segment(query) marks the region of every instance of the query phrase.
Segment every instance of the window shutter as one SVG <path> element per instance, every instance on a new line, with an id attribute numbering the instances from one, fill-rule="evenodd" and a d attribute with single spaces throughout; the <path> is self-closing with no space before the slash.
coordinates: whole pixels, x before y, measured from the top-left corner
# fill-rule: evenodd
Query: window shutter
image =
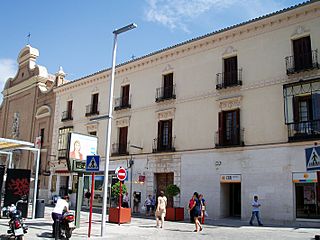
<path id="1" fill-rule="evenodd" d="M 236 124 L 236 134 L 235 132 L 236 136 L 235 136 L 236 138 L 236 143 L 239 144 L 240 144 L 241 139 L 240 138 L 241 131 L 240 128 L 240 109 L 236 109 L 235 111 L 236 115 L 236 120 L 235 118 Z"/>
<path id="2" fill-rule="evenodd" d="M 219 112 L 219 116 L 218 123 L 219 127 L 218 128 L 218 139 L 219 143 L 218 144 L 219 146 L 223 146 L 224 138 L 223 139 L 224 133 L 224 125 L 223 112 Z"/>
<path id="3" fill-rule="evenodd" d="M 160 149 L 162 140 L 162 124 L 163 126 L 162 121 L 159 121 L 158 124 L 158 136 L 157 145 L 157 149 Z"/>
<path id="4" fill-rule="evenodd" d="M 168 142 L 169 148 L 170 148 L 174 147 L 172 145 L 172 119 L 168 120 Z"/>

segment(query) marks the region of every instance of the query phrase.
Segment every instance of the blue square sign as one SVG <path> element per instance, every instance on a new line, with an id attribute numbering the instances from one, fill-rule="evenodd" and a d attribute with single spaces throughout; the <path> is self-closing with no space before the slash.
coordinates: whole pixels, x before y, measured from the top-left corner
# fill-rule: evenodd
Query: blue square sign
<path id="1" fill-rule="evenodd" d="M 320 157 L 319 159 L 320 153 L 320 147 L 311 147 L 313 148 L 309 148 L 305 149 L 306 159 L 306 165 L 307 171 L 314 170 L 320 170 Z"/>
<path id="2" fill-rule="evenodd" d="M 99 172 L 100 156 L 98 155 L 88 155 L 86 161 L 86 171 L 89 172 Z"/>

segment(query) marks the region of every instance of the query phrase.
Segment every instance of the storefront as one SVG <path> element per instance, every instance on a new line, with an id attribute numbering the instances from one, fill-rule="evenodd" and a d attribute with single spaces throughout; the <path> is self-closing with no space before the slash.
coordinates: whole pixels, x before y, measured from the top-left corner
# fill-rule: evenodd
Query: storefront
<path id="1" fill-rule="evenodd" d="M 223 174 L 225 175 L 220 175 L 221 192 L 222 206 L 222 215 L 225 217 L 241 217 L 241 175 L 239 174 L 229 174 L 227 175 Z"/>
<path id="2" fill-rule="evenodd" d="M 293 180 L 295 191 L 296 213 L 296 218 L 311 219 L 320 219 L 320 185 L 318 184 L 318 180 L 319 172 L 303 172 L 299 173 L 293 173 Z"/>

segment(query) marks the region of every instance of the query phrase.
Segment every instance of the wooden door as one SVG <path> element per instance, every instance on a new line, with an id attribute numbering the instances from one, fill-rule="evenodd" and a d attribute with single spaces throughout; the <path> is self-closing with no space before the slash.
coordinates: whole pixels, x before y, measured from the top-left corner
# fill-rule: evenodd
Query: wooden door
<path id="1" fill-rule="evenodd" d="M 129 99 L 130 85 L 126 85 L 122 87 L 122 102 L 121 106 L 124 107 L 130 106 L 129 105 Z"/>
<path id="2" fill-rule="evenodd" d="M 164 96 L 165 100 L 167 98 L 172 98 L 173 96 L 173 73 L 169 73 L 171 74 L 164 75 L 163 80 L 164 92 Z"/>
<path id="3" fill-rule="evenodd" d="M 306 37 L 304 37 L 293 41 L 294 61 L 295 70 L 297 71 L 310 68 L 312 67 L 312 56 L 311 43 L 310 36 Z"/>
<path id="4" fill-rule="evenodd" d="M 92 97 L 92 104 L 91 113 L 98 113 L 98 102 L 99 94 L 97 93 L 95 94 L 93 94 Z"/>
<path id="5" fill-rule="evenodd" d="M 119 154 L 126 154 L 127 152 L 127 139 L 128 127 L 122 127 L 120 128 L 119 129 Z"/>
<path id="6" fill-rule="evenodd" d="M 174 184 L 174 173 L 170 172 L 171 173 L 155 173 L 156 180 L 156 184 L 157 196 L 161 195 L 160 194 L 160 191 L 162 191 L 166 192 L 166 188 L 171 184 Z M 168 200 L 168 206 L 171 207 L 173 206 L 173 200 L 172 196 L 170 199 L 168 196 L 166 196 Z"/>
<path id="7" fill-rule="evenodd" d="M 72 101 L 68 101 L 67 104 L 67 115 L 68 119 L 71 119 L 72 117 L 72 111 L 73 101 L 71 100 Z"/>
<path id="8" fill-rule="evenodd" d="M 233 56 L 235 57 L 231 57 L 224 60 L 224 84 L 225 86 L 236 85 L 237 83 L 237 56 Z"/>

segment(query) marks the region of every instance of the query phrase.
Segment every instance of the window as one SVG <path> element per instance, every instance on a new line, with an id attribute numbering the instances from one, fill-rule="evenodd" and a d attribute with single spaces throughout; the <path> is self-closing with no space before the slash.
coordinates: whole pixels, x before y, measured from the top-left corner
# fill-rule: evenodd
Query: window
<path id="1" fill-rule="evenodd" d="M 158 122 L 158 140 L 157 145 L 158 151 L 165 150 L 172 150 L 172 119 L 168 120 L 163 120 Z"/>
<path id="2" fill-rule="evenodd" d="M 161 88 L 157 88 L 156 91 L 156 102 L 165 100 L 170 99 L 174 99 L 176 98 L 175 91 L 175 86 L 173 83 L 173 73 L 171 73 L 169 74 L 163 75 L 163 87 Z"/>
<path id="3" fill-rule="evenodd" d="M 43 128 L 42 127 L 40 131 L 41 143 L 41 148 L 43 146 L 44 140 L 45 129 Z"/>
<path id="4" fill-rule="evenodd" d="M 312 66 L 312 58 L 311 43 L 310 36 L 308 36 L 295 40 L 294 39 L 292 43 L 293 45 L 294 61 L 294 65 L 295 71 L 299 71 L 313 67 Z"/>
<path id="5" fill-rule="evenodd" d="M 227 86 L 237 85 L 238 81 L 237 74 L 237 56 L 233 56 L 235 57 L 229 57 L 231 58 L 224 59 L 224 85 Z"/>
<path id="6" fill-rule="evenodd" d="M 96 136 L 97 136 L 97 132 L 95 131 L 91 131 L 93 132 L 89 132 L 89 135 Z"/>
<path id="7" fill-rule="evenodd" d="M 118 148 L 119 154 L 126 154 L 127 152 L 127 141 L 128 127 L 122 127 L 120 128 L 119 129 L 119 146 Z"/>
<path id="8" fill-rule="evenodd" d="M 98 102 L 99 94 L 97 93 L 95 94 L 93 94 L 92 97 L 92 107 L 91 112 L 94 114 L 98 113 Z"/>
<path id="9" fill-rule="evenodd" d="M 68 127 L 64 128 L 60 128 L 59 130 L 58 141 L 58 158 L 61 159 L 61 158 L 65 159 L 67 157 L 68 139 L 68 133 L 72 132 L 73 131 L 73 127 Z"/>
<path id="10" fill-rule="evenodd" d="M 128 107 L 129 105 L 129 99 L 130 85 L 124 85 L 126 86 L 122 86 L 122 92 L 121 103 L 122 107 Z"/>
<path id="11" fill-rule="evenodd" d="M 240 138 L 240 109 L 236 109 L 236 110 L 227 111 L 223 111 L 219 113 L 219 123 L 218 140 L 217 146 L 232 146 L 243 145 Z"/>
<path id="12" fill-rule="evenodd" d="M 67 110 L 62 113 L 62 119 L 60 120 L 65 121 L 74 119 L 72 117 L 72 115 L 73 101 L 71 100 L 67 102 Z"/>

